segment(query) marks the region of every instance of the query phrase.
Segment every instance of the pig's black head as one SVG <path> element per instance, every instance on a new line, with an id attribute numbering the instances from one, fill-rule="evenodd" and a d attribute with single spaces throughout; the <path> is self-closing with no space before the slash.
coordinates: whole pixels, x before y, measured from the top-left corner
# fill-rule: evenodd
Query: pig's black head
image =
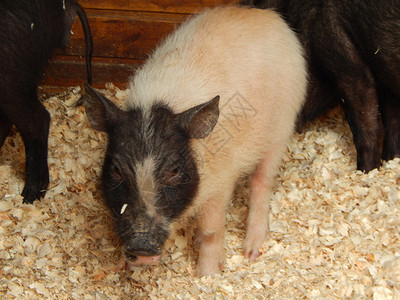
<path id="1" fill-rule="evenodd" d="M 102 179 L 103 191 L 107 206 L 111 209 L 115 221 L 117 233 L 125 247 L 127 257 L 145 262 L 148 257 L 159 257 L 163 245 L 170 233 L 170 225 L 173 220 L 179 217 L 190 204 L 196 193 L 199 182 L 198 170 L 189 145 L 190 138 L 203 138 L 209 135 L 218 121 L 219 111 L 218 105 L 219 101 L 218 96 L 208 102 L 192 108 L 179 114 L 174 114 L 170 108 L 164 104 L 156 103 L 147 111 L 137 108 L 126 111 L 120 109 L 107 99 L 96 92 L 88 85 L 85 107 L 88 118 L 95 129 L 107 132 L 109 136 L 109 142 L 103 168 Z"/>

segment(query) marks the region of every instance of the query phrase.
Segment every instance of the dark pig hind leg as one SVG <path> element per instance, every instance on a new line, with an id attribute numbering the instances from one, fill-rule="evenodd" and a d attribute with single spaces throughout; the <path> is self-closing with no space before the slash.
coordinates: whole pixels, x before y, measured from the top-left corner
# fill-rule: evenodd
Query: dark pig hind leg
<path id="1" fill-rule="evenodd" d="M 317 23 L 314 32 L 325 32 L 329 27 L 331 34 L 322 35 L 322 39 L 314 39 L 316 61 L 324 70 L 336 85 L 340 95 L 344 100 L 343 107 L 350 127 L 353 135 L 353 139 L 357 152 L 357 169 L 367 172 L 380 166 L 380 162 L 381 156 L 379 144 L 380 136 L 382 127 L 379 113 L 378 100 L 375 80 L 370 69 L 363 60 L 348 34 L 341 21 L 336 18 L 334 13 L 331 17 L 328 12 L 325 18 L 319 23 Z"/>
<path id="2" fill-rule="evenodd" d="M 50 115 L 40 102 L 35 91 L 28 95 L 24 93 L 15 98 L 7 101 L 13 101 L 13 105 L 5 105 L 3 109 L 5 113 L 20 133 L 24 142 L 26 157 L 26 167 L 25 165 L 26 181 L 22 193 L 24 203 L 32 203 L 36 200 L 44 196 L 49 182 L 49 174 L 47 162 L 48 140 L 48 136 L 50 120 Z"/>
<path id="3" fill-rule="evenodd" d="M 0 149 L 4 143 L 4 142 L 10 131 L 12 124 L 4 114 L 1 110 L 0 113 Z"/>
<path id="4" fill-rule="evenodd" d="M 367 172 L 380 166 L 380 156 L 379 143 L 381 131 L 382 131 L 379 113 L 377 94 L 373 77 L 369 70 L 365 71 L 364 76 L 338 75 L 338 85 L 344 96 L 344 101 L 343 105 L 345 113 L 353 135 L 354 142 L 357 152 L 357 169 Z"/>
<path id="5" fill-rule="evenodd" d="M 296 131 L 300 133 L 303 130 L 307 123 L 314 120 L 320 116 L 326 113 L 331 109 L 337 106 L 341 103 L 341 97 L 338 91 L 337 92 L 337 87 L 321 74 L 317 74 L 310 66 L 309 71 L 309 80 L 307 96 L 306 100 L 302 109 L 297 118 L 296 125 Z"/>
<path id="6" fill-rule="evenodd" d="M 320 42 L 326 55 L 319 58 L 324 62 L 326 69 L 336 84 L 339 92 L 344 100 L 343 105 L 347 120 L 351 129 L 353 135 L 353 139 L 357 152 L 357 169 L 367 172 L 380 166 L 380 161 L 381 157 L 379 143 L 381 131 L 381 122 L 379 113 L 378 100 L 375 80 L 369 67 L 365 64 L 351 40 L 338 22 L 334 18 L 327 26 L 331 26 L 336 29 L 336 34 L 325 40 Z"/>
<path id="7" fill-rule="evenodd" d="M 400 98 L 389 90 L 384 87 L 380 86 L 379 88 L 380 108 L 384 129 L 384 138 L 382 155 L 382 159 L 387 161 L 392 159 L 396 157 L 400 157 Z"/>

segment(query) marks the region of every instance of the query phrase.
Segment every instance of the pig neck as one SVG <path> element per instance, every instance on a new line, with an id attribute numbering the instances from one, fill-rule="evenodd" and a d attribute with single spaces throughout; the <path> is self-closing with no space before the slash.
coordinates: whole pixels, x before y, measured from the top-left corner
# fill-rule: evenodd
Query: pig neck
<path id="1" fill-rule="evenodd" d="M 193 200 L 194 208 L 200 206 L 205 202 L 211 200 L 216 197 L 218 197 L 218 193 L 221 189 L 230 188 L 229 186 L 238 179 L 240 173 L 232 162 L 235 159 L 233 153 L 229 147 L 221 147 L 215 150 L 215 140 L 223 140 L 227 138 L 226 134 L 220 130 L 218 123 L 212 133 L 208 138 L 191 140 L 190 145 L 197 166 L 199 177 L 199 184 L 197 194 Z"/>

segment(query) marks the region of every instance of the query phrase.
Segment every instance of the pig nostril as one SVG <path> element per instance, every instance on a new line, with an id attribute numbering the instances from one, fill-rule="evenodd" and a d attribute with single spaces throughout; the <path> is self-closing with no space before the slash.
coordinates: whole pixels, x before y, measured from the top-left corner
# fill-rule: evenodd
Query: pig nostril
<path id="1" fill-rule="evenodd" d="M 155 254 L 156 253 L 152 253 L 147 251 L 130 251 L 128 252 L 132 255 L 139 256 L 154 256 Z"/>
<path id="2" fill-rule="evenodd" d="M 147 249 L 135 247 L 132 245 L 127 245 L 126 248 L 126 253 L 130 256 L 134 256 L 138 257 L 143 256 L 143 257 L 148 256 L 153 256 L 161 254 L 159 252 L 159 251 L 152 249 Z"/>

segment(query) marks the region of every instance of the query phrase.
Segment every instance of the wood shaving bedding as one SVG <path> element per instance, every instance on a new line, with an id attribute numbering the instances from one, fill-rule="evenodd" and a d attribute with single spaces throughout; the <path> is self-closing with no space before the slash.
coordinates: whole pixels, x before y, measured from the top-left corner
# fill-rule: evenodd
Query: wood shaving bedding
<path id="1" fill-rule="evenodd" d="M 119 243 L 112 229 L 112 221 L 102 201 L 99 185 L 99 180 L 106 141 L 106 135 L 92 130 L 82 107 L 74 107 L 81 91 L 77 86 L 58 96 L 45 99 L 44 104 L 52 116 L 49 140 L 50 185 L 45 198 L 30 205 L 22 204 L 21 192 L 24 184 L 24 147 L 19 134 L 15 132 L 7 139 L 0 152 L 0 296 L 7 299 L 276 299 L 336 299 L 353 298 L 400 299 L 400 159 L 385 162 L 381 168 L 366 174 L 355 170 L 356 156 L 350 131 L 341 111 L 336 109 L 326 117 L 311 124 L 304 133 L 294 135 L 277 176 L 271 200 L 271 234 L 260 250 L 262 254 L 255 263 L 249 263 L 242 255 L 247 213 L 248 183 L 247 177 L 240 181 L 233 200 L 227 211 L 227 228 L 225 237 L 226 261 L 224 272 L 213 277 L 193 277 L 198 253 L 193 242 L 193 228 L 178 224 L 171 238 L 166 243 L 162 261 L 159 265 L 126 269 Z M 106 94 L 118 103 L 123 103 L 126 92 L 108 84 Z"/>

